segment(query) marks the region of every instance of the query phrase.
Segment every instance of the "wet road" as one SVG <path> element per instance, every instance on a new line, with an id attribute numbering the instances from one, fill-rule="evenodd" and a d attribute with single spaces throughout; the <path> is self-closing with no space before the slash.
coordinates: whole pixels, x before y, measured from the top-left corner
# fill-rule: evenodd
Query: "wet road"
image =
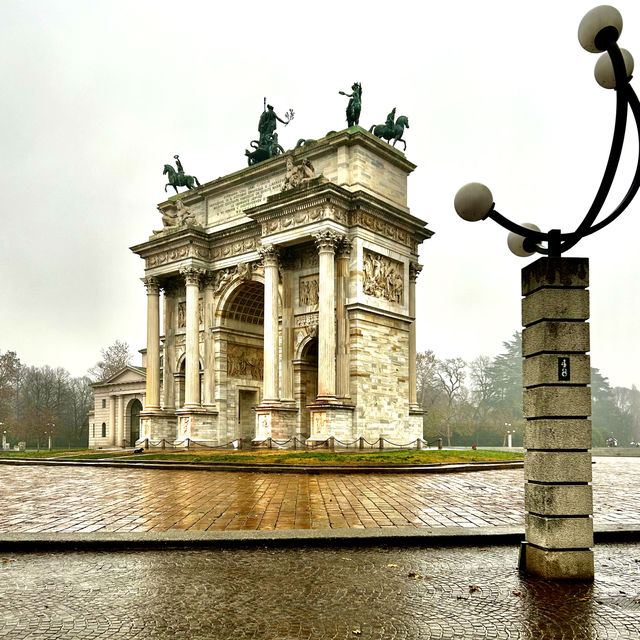
<path id="1" fill-rule="evenodd" d="M 523 469 L 447 474 L 278 474 L 81 467 L 18 466 L 0 465 L 0 485 L 4 499 L 0 506 L 0 532 L 137 532 L 179 530 L 202 531 L 240 530 L 417 527 L 466 527 L 506 525 L 524 526 Z M 597 458 L 593 470 L 595 525 L 640 523 L 640 500 L 629 498 L 630 487 L 640 487 L 640 458 Z"/>
<path id="2" fill-rule="evenodd" d="M 462 548 L 326 548 L 199 551 L 158 551 L 78 553 L 8 554 L 0 563 L 0 638 L 19 640 L 40 638 L 89 639 L 240 639 L 270 640 L 362 638 L 392 640 L 461 638 L 586 639 L 640 637 L 640 545 L 617 544 L 596 546 L 596 582 L 592 585 L 554 583 L 522 578 L 516 570 L 517 551 L 514 547 Z"/>

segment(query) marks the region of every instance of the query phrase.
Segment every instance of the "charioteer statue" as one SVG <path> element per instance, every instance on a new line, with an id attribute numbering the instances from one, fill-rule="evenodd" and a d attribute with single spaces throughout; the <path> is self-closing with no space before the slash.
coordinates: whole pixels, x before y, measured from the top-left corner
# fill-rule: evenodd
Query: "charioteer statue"
<path id="1" fill-rule="evenodd" d="M 278 142 L 278 137 L 275 131 L 277 126 L 278 121 L 286 126 L 294 117 L 294 113 L 292 109 L 285 113 L 285 119 L 280 118 L 276 113 L 272 105 L 266 105 L 266 98 L 265 101 L 265 107 L 260 117 L 258 127 L 259 135 L 259 139 L 251 142 L 250 145 L 254 151 L 245 150 L 249 166 L 276 156 L 284 152 L 284 150 Z"/>

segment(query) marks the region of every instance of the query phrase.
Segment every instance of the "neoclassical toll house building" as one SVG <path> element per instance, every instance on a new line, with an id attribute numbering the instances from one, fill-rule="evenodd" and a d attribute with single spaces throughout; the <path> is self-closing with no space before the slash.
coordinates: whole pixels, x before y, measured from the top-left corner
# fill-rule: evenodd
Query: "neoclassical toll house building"
<path id="1" fill-rule="evenodd" d="M 145 283 L 148 303 L 145 405 L 141 413 L 140 439 L 192 440 L 209 443 L 224 443 L 235 439 L 302 438 L 321 441 L 332 435 L 344 441 L 383 436 L 395 442 L 408 442 L 422 435 L 422 416 L 416 401 L 415 283 L 421 267 L 417 264 L 419 244 L 432 235 L 425 222 L 411 215 L 407 206 L 407 177 L 415 167 L 401 152 L 356 126 L 208 183 L 158 205 L 165 227 L 131 250 L 145 260 Z"/>

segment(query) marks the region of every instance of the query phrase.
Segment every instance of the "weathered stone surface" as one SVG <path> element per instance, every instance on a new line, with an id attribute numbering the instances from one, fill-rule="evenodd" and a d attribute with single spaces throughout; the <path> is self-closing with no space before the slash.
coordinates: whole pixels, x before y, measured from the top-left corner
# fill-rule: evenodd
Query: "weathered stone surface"
<path id="1" fill-rule="evenodd" d="M 590 452 L 570 451 L 566 452 L 546 451 L 527 451 L 525 455 L 525 463 L 524 476 L 526 480 L 537 482 L 553 483 L 564 482 L 583 483 L 592 481 L 592 462 Z"/>
<path id="2" fill-rule="evenodd" d="M 590 384 L 590 357 L 585 354 L 540 354 L 523 359 L 523 386 L 528 387 L 543 384 Z M 569 378 L 565 380 L 560 379 L 558 369 L 558 361 L 561 356 L 569 359 Z"/>
<path id="3" fill-rule="evenodd" d="M 523 413 L 526 418 L 543 417 L 585 417 L 591 415 L 591 398 L 590 389 L 585 386 L 544 386 L 525 389 L 523 395 Z"/>
<path id="4" fill-rule="evenodd" d="M 542 321 L 523 330 L 522 338 L 523 356 L 527 357 L 541 352 L 585 352 L 590 351 L 589 325 L 584 322 Z"/>
<path id="5" fill-rule="evenodd" d="M 522 294 L 527 295 L 544 286 L 559 287 L 574 287 L 585 288 L 589 286 L 589 262 L 587 258 L 551 258 L 543 257 L 522 269 Z"/>
<path id="6" fill-rule="evenodd" d="M 546 485 L 527 483 L 525 485 L 525 507 L 528 512 L 542 516 L 564 516 L 591 515 L 593 511 L 593 497 L 592 486 L 587 484 L 577 485 Z"/>
<path id="7" fill-rule="evenodd" d="M 592 425 L 589 419 L 542 419 L 540 420 L 530 420 L 526 423 L 524 439 L 524 448 L 529 449 L 578 449 L 587 450 L 591 448 L 592 438 Z"/>
<path id="8" fill-rule="evenodd" d="M 531 544 L 548 549 L 564 549 L 587 548 L 593 546 L 593 521 L 591 517 L 545 517 L 527 513 L 525 517 L 526 539 Z"/>
<path id="9" fill-rule="evenodd" d="M 541 320 L 587 320 L 589 316 L 589 291 L 585 289 L 564 289 L 542 288 L 522 299 L 522 322 L 525 327 Z"/>
<path id="10" fill-rule="evenodd" d="M 564 579 L 569 580 L 589 580 L 594 578 L 594 558 L 592 550 L 562 551 L 545 550 L 527 544 L 525 554 L 525 570 L 529 573 L 550 580 Z"/>

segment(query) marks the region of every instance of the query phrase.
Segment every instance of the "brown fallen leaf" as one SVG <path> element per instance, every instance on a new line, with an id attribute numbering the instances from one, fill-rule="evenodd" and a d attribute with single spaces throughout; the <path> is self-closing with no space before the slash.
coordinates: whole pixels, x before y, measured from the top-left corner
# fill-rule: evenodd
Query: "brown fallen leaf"
<path id="1" fill-rule="evenodd" d="M 480 590 L 478 586 L 473 585 L 469 585 L 469 590 L 470 594 L 472 592 L 478 591 Z"/>
<path id="2" fill-rule="evenodd" d="M 2 558 L 2 562 L 7 563 L 9 563 L 11 560 L 8 558 Z"/>
<path id="3" fill-rule="evenodd" d="M 519 597 L 524 597 L 521 591 L 515 590 L 511 592 L 513 593 L 512 594 Z"/>
<path id="4" fill-rule="evenodd" d="M 352 630 L 352 634 L 356 636 L 360 636 L 362 633 L 361 629 L 357 628 Z"/>
<path id="5" fill-rule="evenodd" d="M 408 577 L 411 578 L 420 578 L 420 576 L 418 573 L 414 572 L 409 572 Z"/>
<path id="6" fill-rule="evenodd" d="M 399 565 L 394 563 L 390 563 L 386 566 L 392 568 L 397 568 L 398 566 Z"/>

